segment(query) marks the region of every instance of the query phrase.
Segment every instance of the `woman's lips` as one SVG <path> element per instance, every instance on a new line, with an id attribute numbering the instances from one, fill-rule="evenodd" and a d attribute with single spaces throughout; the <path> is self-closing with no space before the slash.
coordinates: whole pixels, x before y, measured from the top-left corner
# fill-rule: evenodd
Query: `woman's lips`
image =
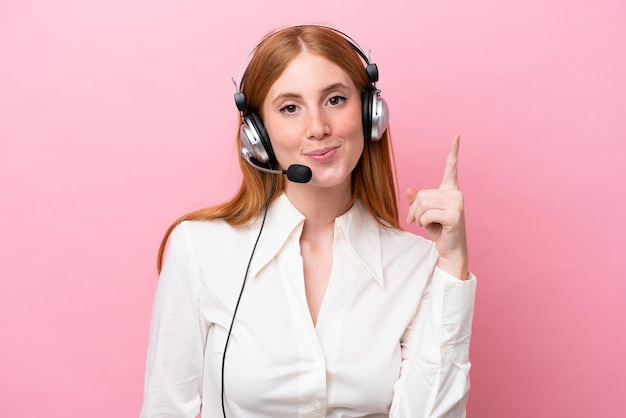
<path id="1" fill-rule="evenodd" d="M 339 146 L 334 147 L 330 147 L 312 151 L 305 153 L 306 156 L 311 160 L 315 162 L 327 162 L 333 159 L 337 153 Z"/>

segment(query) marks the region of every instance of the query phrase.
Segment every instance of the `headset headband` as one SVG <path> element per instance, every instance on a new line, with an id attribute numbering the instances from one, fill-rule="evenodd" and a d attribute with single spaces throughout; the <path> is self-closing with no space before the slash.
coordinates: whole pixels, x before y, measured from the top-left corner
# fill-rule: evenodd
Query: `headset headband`
<path id="1" fill-rule="evenodd" d="M 303 24 L 285 27 L 271 32 L 265 36 L 252 48 L 247 57 L 240 70 L 241 75 L 239 84 L 232 78 L 236 89 L 235 98 L 235 102 L 238 109 L 243 115 L 246 109 L 246 101 L 245 96 L 242 91 L 242 88 L 245 78 L 251 57 L 258 47 L 268 39 L 281 32 L 287 30 L 308 27 L 316 27 L 332 31 L 340 35 L 353 49 L 363 60 L 366 64 L 366 71 L 370 80 L 373 85 L 375 90 L 377 90 L 377 83 L 379 76 L 376 64 L 372 63 L 355 40 L 345 33 L 332 27 L 319 24 Z M 246 69 L 242 72 L 245 65 Z"/>

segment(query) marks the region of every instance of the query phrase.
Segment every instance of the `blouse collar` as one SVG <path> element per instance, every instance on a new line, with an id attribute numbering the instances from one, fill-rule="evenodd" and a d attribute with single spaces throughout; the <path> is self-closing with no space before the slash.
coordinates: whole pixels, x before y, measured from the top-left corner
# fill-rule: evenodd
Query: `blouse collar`
<path id="1" fill-rule="evenodd" d="M 359 261 L 364 267 L 380 285 L 384 286 L 383 275 L 382 255 L 379 228 L 379 224 L 358 199 L 347 212 L 337 218 L 335 222 L 335 240 L 343 236 Z M 291 202 L 283 192 L 269 207 L 262 234 L 251 265 L 251 277 L 253 277 L 272 260 L 290 238 L 299 240 L 305 217 Z M 257 229 L 261 227 L 262 216 L 253 224 Z"/>

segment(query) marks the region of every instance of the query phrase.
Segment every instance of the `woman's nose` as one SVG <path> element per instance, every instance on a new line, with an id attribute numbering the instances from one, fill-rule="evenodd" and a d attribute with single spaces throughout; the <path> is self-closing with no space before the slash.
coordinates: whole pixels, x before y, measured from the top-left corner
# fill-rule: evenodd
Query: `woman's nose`
<path id="1" fill-rule="evenodd" d="M 331 129 L 326 116 L 323 111 L 317 109 L 310 112 L 307 130 L 306 134 L 308 139 L 322 139 L 330 133 Z"/>

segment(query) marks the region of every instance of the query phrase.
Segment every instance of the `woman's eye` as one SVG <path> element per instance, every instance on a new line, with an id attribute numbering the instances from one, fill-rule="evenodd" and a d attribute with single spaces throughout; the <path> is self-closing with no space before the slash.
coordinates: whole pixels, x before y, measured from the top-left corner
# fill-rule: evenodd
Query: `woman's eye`
<path id="1" fill-rule="evenodd" d="M 290 104 L 286 105 L 285 105 L 280 108 L 280 112 L 285 113 L 295 113 L 297 109 L 296 105 Z"/>
<path id="2" fill-rule="evenodd" d="M 333 106 L 339 105 L 343 103 L 347 100 L 345 97 L 341 96 L 337 95 L 339 96 L 334 96 L 329 99 L 329 104 Z"/>

